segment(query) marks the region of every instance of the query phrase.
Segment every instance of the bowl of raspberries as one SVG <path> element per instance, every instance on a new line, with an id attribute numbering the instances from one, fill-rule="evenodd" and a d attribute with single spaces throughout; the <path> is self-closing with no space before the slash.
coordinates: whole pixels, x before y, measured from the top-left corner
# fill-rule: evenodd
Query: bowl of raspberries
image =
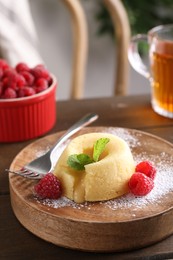
<path id="1" fill-rule="evenodd" d="M 8 64 L 6 60 L 0 59 L 0 142 L 15 142 L 28 140 L 46 134 L 53 126 L 56 119 L 56 91 L 57 83 L 56 79 L 46 68 L 43 64 L 39 64 L 33 67 L 29 67 L 26 63 L 20 62 L 14 68 Z"/>

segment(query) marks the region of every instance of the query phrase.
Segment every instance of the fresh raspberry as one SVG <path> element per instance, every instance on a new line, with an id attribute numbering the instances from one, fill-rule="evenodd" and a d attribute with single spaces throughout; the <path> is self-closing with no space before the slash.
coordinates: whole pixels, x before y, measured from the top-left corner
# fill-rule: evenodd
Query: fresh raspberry
<path id="1" fill-rule="evenodd" d="M 12 78 L 14 77 L 5 77 L 4 79 L 3 77 L 2 83 L 4 88 L 6 89 L 7 88 L 11 88 L 15 90 L 17 90 L 17 86 L 16 81 Z"/>
<path id="2" fill-rule="evenodd" d="M 8 77 L 4 77 L 6 78 L 3 78 L 1 82 L 3 86 L 3 88 L 7 88 L 8 87 L 8 83 L 9 83 Z"/>
<path id="3" fill-rule="evenodd" d="M 5 69 L 9 68 L 9 66 L 7 62 L 3 59 L 0 59 L 0 68 L 2 68 L 2 70 L 6 70 Z"/>
<path id="4" fill-rule="evenodd" d="M 30 96 L 41 92 L 45 90 L 52 84 L 52 80 L 51 76 L 48 71 L 45 67 L 44 65 L 40 64 L 32 68 L 30 68 L 27 64 L 22 62 L 17 64 L 14 68 L 9 65 L 5 60 L 1 59 L 0 60 L 0 98 L 10 98 L 15 97 L 17 98 Z M 9 88 L 13 89 L 11 90 L 5 90 Z M 16 93 L 13 92 L 15 91 Z"/>
<path id="5" fill-rule="evenodd" d="M 22 75 L 18 74 L 16 76 L 16 83 L 18 88 L 21 88 L 26 85 L 26 81 L 24 77 Z"/>
<path id="6" fill-rule="evenodd" d="M 7 99 L 16 98 L 17 96 L 16 91 L 14 89 L 10 88 L 6 88 L 4 92 L 4 95 L 1 97 Z"/>
<path id="7" fill-rule="evenodd" d="M 39 78 L 43 78 L 49 81 L 50 79 L 50 75 L 48 71 L 45 67 L 45 66 L 41 64 L 36 66 L 32 69 L 31 68 L 31 72 L 34 76 L 34 77 L 38 79 Z"/>
<path id="8" fill-rule="evenodd" d="M 62 191 L 61 187 L 61 183 L 60 182 L 54 174 L 50 173 L 46 174 L 34 187 L 34 190 L 39 197 L 43 199 L 47 198 L 48 199 L 58 199 L 61 195 Z"/>
<path id="9" fill-rule="evenodd" d="M 150 161 L 144 161 L 140 162 L 140 163 L 136 165 L 136 169 L 135 170 L 136 172 L 140 172 L 144 174 L 152 179 L 154 179 L 156 175 L 156 169 Z"/>
<path id="10" fill-rule="evenodd" d="M 15 76 L 16 75 L 16 71 L 12 68 L 8 68 L 4 70 L 3 77 L 5 78 L 6 77 L 10 77 L 11 78 Z"/>
<path id="11" fill-rule="evenodd" d="M 26 63 L 21 63 L 23 62 L 19 63 L 18 63 L 15 68 L 17 72 L 26 71 L 28 71 L 29 73 L 30 69 Z"/>
<path id="12" fill-rule="evenodd" d="M 22 87 L 25 86 L 26 82 L 25 78 L 21 75 L 16 72 L 10 71 L 11 70 L 6 70 L 4 73 L 5 76 L 4 77 L 2 81 L 3 83 L 4 88 L 14 88 L 12 89 L 17 90 Z"/>
<path id="13" fill-rule="evenodd" d="M 18 93 L 18 97 L 24 97 L 31 96 L 35 94 L 36 94 L 35 89 L 31 87 L 27 86 L 22 87 L 24 88 L 19 89 Z"/>
<path id="14" fill-rule="evenodd" d="M 140 196 L 144 196 L 148 194 L 153 188 L 154 187 L 154 183 L 153 179 L 150 178 L 144 174 L 140 172 L 135 172 L 131 177 L 128 184 L 129 186 L 130 191 L 135 195 Z"/>
<path id="15" fill-rule="evenodd" d="M 21 71 L 20 74 L 24 77 L 27 84 L 28 85 L 30 86 L 33 85 L 35 78 L 34 77 L 30 72 L 26 71 Z"/>
<path id="16" fill-rule="evenodd" d="M 37 81 L 35 83 L 35 87 L 34 87 L 36 91 L 36 93 L 39 93 L 47 89 L 48 88 L 48 84 L 47 80 L 43 78 L 41 78 L 37 79 Z"/>

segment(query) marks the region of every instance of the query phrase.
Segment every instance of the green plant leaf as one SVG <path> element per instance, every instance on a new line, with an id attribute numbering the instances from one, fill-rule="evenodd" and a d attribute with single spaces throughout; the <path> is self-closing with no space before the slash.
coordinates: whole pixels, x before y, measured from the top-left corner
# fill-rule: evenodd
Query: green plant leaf
<path id="1" fill-rule="evenodd" d="M 74 155 L 70 155 L 68 158 L 67 162 L 68 166 L 69 166 L 74 169 L 77 170 L 82 171 L 80 170 L 84 170 L 84 166 L 87 164 L 93 163 L 92 157 L 91 159 L 87 154 L 72 154 Z"/>
<path id="2" fill-rule="evenodd" d="M 101 139 L 97 140 L 94 146 L 93 156 L 93 160 L 96 162 L 98 161 L 101 154 L 104 150 L 106 145 L 110 140 L 109 138 L 99 138 Z"/>

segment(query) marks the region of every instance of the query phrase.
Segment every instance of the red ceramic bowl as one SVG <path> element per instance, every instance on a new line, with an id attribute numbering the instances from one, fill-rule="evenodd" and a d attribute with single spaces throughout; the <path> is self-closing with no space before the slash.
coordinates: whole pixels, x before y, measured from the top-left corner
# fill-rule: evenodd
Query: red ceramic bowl
<path id="1" fill-rule="evenodd" d="M 11 99 L 0 99 L 0 142 L 12 142 L 23 141 L 38 137 L 44 134 L 50 130 L 53 126 L 55 122 L 56 118 L 56 101 L 55 97 L 57 82 L 54 76 L 52 76 L 53 81 L 50 87 L 46 90 L 33 96 L 21 98 Z"/>

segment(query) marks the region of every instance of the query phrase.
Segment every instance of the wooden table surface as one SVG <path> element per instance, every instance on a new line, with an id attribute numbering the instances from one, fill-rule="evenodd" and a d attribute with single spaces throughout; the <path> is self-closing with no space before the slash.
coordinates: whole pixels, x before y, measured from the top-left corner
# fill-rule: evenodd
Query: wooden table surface
<path id="1" fill-rule="evenodd" d="M 1 143 L 0 146 L 0 259 L 8 260 L 9 259 L 91 259 L 173 259 L 173 235 L 158 243 L 149 247 L 129 252 L 119 253 L 97 253 L 83 252 L 59 247 L 45 241 L 37 237 L 24 228 L 17 220 L 12 210 L 10 203 L 8 176 L 4 171 L 4 169 L 9 167 L 13 159 L 22 148 L 35 140 L 28 140 L 30 141 L 15 143 Z M 173 142 L 173 119 L 164 118 L 156 114 L 152 109 L 150 103 L 150 96 L 133 96 L 109 98 L 76 100 L 64 101 L 57 102 L 57 119 L 56 124 L 54 127 L 48 134 L 54 133 L 58 131 L 67 129 L 69 127 L 82 116 L 89 112 L 94 112 L 99 114 L 99 119 L 93 123 L 93 126 L 111 126 L 137 129 L 154 134 L 171 142 Z"/>

